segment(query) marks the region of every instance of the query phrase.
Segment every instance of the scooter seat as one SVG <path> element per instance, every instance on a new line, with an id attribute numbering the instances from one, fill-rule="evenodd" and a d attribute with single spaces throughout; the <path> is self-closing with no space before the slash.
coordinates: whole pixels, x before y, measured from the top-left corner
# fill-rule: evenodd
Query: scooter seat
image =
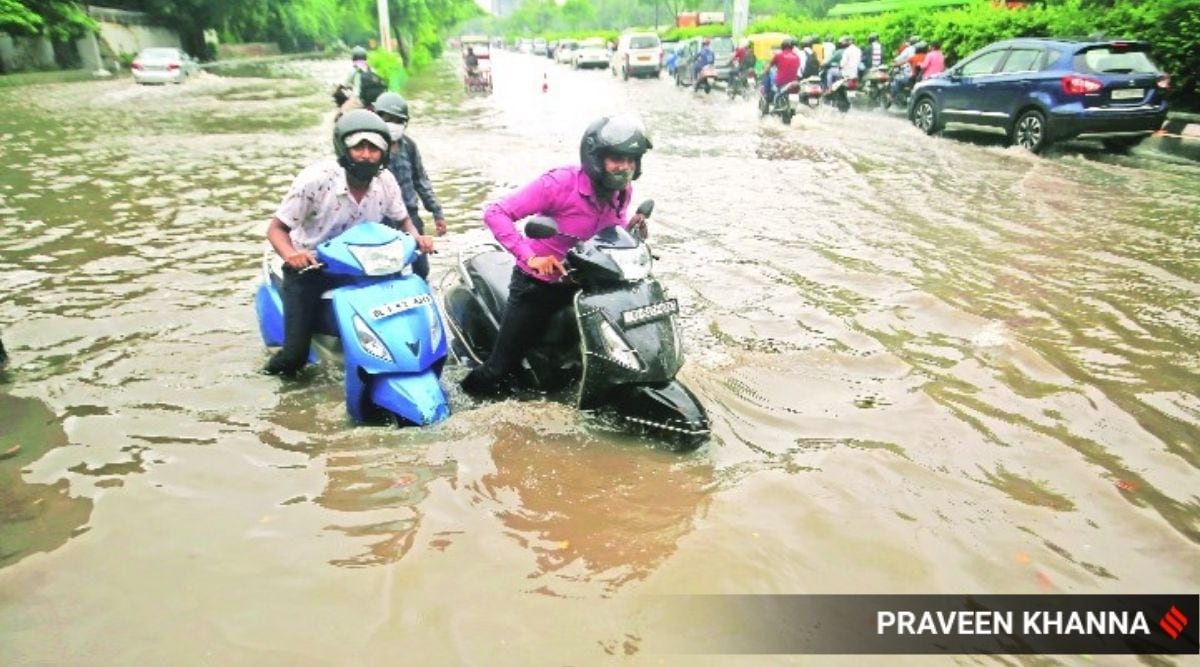
<path id="1" fill-rule="evenodd" d="M 504 251 L 489 251 L 477 255 L 466 261 L 467 274 L 492 315 L 498 322 L 508 297 L 510 280 L 516 259 L 509 253 Z"/>

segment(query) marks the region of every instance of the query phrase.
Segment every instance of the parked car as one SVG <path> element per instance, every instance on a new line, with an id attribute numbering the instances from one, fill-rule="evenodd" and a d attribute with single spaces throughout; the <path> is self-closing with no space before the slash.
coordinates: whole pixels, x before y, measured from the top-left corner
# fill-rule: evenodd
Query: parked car
<path id="1" fill-rule="evenodd" d="M 997 42 L 974 53 L 940 75 L 918 83 L 909 99 L 908 114 L 914 125 L 932 135 L 952 122 L 1004 130 L 1011 142 L 1036 153 L 1053 142 L 1074 138 L 1099 138 L 1110 150 L 1127 150 L 1160 128 L 1168 111 L 1164 96 L 1170 80 L 1149 58 L 1149 44 L 1133 41 L 1096 41 L 1024 38 Z"/>
<path id="2" fill-rule="evenodd" d="M 180 49 L 172 47 L 150 47 L 144 49 L 136 56 L 131 65 L 131 70 L 134 81 L 139 84 L 156 83 L 181 83 L 200 70 L 198 62 Z"/>
<path id="3" fill-rule="evenodd" d="M 548 46 L 545 38 L 534 38 L 532 45 L 532 53 L 536 55 L 546 56 Z"/>
<path id="4" fill-rule="evenodd" d="M 604 40 L 597 38 L 589 38 L 580 42 L 577 49 L 573 53 L 572 65 L 575 69 L 590 68 L 606 68 L 609 64 L 609 53 Z"/>
<path id="5" fill-rule="evenodd" d="M 674 76 L 677 84 L 683 86 L 690 86 L 695 84 L 695 62 L 702 47 L 703 37 L 694 37 L 680 43 Z M 731 72 L 730 62 L 734 51 L 733 43 L 731 37 L 710 37 L 710 45 L 714 53 L 714 65 L 717 71 L 717 80 L 727 85 Z"/>
<path id="6" fill-rule="evenodd" d="M 559 40 L 554 52 L 554 58 L 557 63 L 570 64 L 573 62 L 574 53 L 578 48 L 579 44 L 578 40 L 570 39 Z"/>
<path id="7" fill-rule="evenodd" d="M 621 35 L 610 62 L 610 70 L 615 77 L 618 73 L 626 80 L 631 76 L 660 76 L 663 65 L 663 54 L 658 34 L 650 32 L 629 32 Z"/>

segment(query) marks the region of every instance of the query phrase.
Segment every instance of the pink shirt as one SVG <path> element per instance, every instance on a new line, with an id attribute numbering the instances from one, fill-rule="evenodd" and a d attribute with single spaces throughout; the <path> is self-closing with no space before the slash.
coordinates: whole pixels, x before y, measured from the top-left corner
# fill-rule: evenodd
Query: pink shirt
<path id="1" fill-rule="evenodd" d="M 922 66 L 922 80 L 929 78 L 944 71 L 945 66 L 943 53 L 939 50 L 930 50 L 927 54 Z"/>
<path id="2" fill-rule="evenodd" d="M 528 266 L 527 261 L 534 256 L 552 256 L 561 260 L 578 241 L 589 239 L 603 229 L 614 226 L 627 227 L 626 212 L 632 193 L 631 185 L 615 195 L 610 202 L 599 201 L 590 179 L 580 166 L 553 169 L 517 191 L 487 206 L 484 212 L 484 221 L 499 242 L 516 257 L 516 265 L 528 274 L 546 282 L 555 282 L 561 278 L 537 276 Z M 529 239 L 516 229 L 515 221 L 534 215 L 545 215 L 556 220 L 560 234 L 548 239 Z"/>

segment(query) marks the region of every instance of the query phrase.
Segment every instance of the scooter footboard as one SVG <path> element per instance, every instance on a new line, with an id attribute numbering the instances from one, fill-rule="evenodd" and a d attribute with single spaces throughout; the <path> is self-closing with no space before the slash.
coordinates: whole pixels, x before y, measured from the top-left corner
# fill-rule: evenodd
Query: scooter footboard
<path id="1" fill-rule="evenodd" d="M 408 374 L 392 374 L 369 377 L 368 397 L 371 403 L 400 417 L 416 425 L 427 425 L 446 419 L 450 413 L 448 402 L 435 370 L 431 368 L 422 373 Z"/>

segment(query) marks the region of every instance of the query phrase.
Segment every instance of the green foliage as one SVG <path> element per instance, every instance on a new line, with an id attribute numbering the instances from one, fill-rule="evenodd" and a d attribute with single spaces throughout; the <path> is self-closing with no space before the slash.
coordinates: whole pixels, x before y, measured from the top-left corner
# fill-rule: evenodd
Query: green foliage
<path id="1" fill-rule="evenodd" d="M 54 41 L 60 42 L 76 38 L 96 29 L 96 24 L 87 14 L 81 5 L 73 0 L 0 0 L 0 32 L 29 36 L 43 35 Z"/>
<path id="2" fill-rule="evenodd" d="M 673 27 L 666 30 L 662 33 L 661 38 L 665 41 L 679 41 L 693 37 L 700 36 L 706 36 L 710 37 L 719 36 L 732 36 L 732 27 L 729 25 L 703 25 L 705 26 L 683 27 Z"/>
<path id="3" fill-rule="evenodd" d="M 408 78 L 408 74 L 398 54 L 376 49 L 368 53 L 368 65 L 387 82 L 389 90 L 396 91 L 403 89 Z"/>
<path id="4" fill-rule="evenodd" d="M 44 19 L 19 0 L 0 0 L 0 31 L 16 35 L 37 35 L 44 24 Z"/>

